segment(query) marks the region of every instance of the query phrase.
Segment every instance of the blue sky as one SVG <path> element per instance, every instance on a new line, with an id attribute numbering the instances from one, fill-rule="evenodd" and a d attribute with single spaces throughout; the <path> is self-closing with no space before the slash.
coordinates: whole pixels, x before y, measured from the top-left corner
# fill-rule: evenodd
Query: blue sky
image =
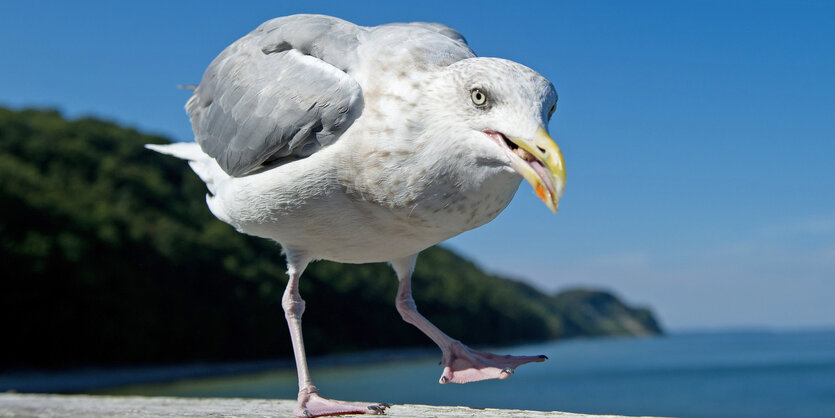
<path id="1" fill-rule="evenodd" d="M 227 45 L 269 18 L 301 12 L 330 14 L 364 25 L 420 20 L 446 23 L 462 32 L 478 55 L 504 57 L 528 65 L 553 81 L 561 97 L 550 131 L 565 153 L 569 181 L 559 214 L 553 217 L 525 183 L 510 206 L 495 222 L 446 243 L 489 270 L 530 281 L 548 292 L 576 285 L 611 289 L 630 302 L 650 305 L 669 328 L 764 327 L 776 328 L 835 326 L 835 39 L 835 3 L 803 1 L 585 2 L 466 2 L 432 1 L 403 3 L 317 2 L 62 2 L 8 1 L 0 2 L 0 105 L 56 107 L 70 116 L 95 115 L 179 140 L 192 139 L 183 106 L 189 94 L 173 87 L 180 83 L 197 83 L 209 62 Z"/>

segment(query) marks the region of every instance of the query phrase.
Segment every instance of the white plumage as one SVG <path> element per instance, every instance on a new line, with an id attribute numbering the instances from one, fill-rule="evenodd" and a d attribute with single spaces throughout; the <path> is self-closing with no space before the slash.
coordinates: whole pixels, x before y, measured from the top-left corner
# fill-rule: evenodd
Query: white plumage
<path id="1" fill-rule="evenodd" d="M 283 300 L 296 356 L 300 388 L 298 414 L 312 416 L 338 413 L 381 412 L 387 405 L 354 404 L 322 398 L 311 383 L 306 365 L 300 323 L 305 304 L 298 293 L 298 280 L 308 262 L 319 259 L 351 263 L 390 261 L 401 282 L 397 306 L 404 319 L 423 331 L 441 347 L 446 366 L 440 383 L 508 377 L 516 366 L 543 358 L 499 356 L 474 351 L 445 335 L 418 313 L 411 298 L 410 277 L 417 254 L 423 249 L 492 220 L 510 202 L 523 177 L 531 183 L 542 200 L 555 212 L 566 179 L 561 155 L 545 129 L 558 100 L 553 85 L 534 71 L 508 60 L 475 57 L 460 34 L 443 25 L 425 23 L 385 25 L 369 29 L 327 16 L 299 15 L 271 20 L 227 48 L 212 62 L 187 105 L 198 143 L 147 147 L 186 160 L 209 188 L 207 202 L 214 215 L 244 233 L 279 241 L 287 257 L 290 280 Z"/>

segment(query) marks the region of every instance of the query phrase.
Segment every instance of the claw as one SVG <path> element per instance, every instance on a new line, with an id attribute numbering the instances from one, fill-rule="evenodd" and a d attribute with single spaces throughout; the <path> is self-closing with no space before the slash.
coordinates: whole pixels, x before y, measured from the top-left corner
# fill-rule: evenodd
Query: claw
<path id="1" fill-rule="evenodd" d="M 374 411 L 375 413 L 375 415 L 380 415 L 384 414 L 383 409 L 376 405 L 371 405 L 367 407 L 369 408 L 367 409 Z"/>
<path id="2" fill-rule="evenodd" d="M 439 380 L 439 383 L 442 384 L 446 384 L 447 382 L 447 378 L 445 376 L 441 376 Z"/>
<path id="3" fill-rule="evenodd" d="M 545 355 L 540 355 L 539 357 L 544 360 L 548 360 L 549 358 Z"/>
<path id="4" fill-rule="evenodd" d="M 513 372 L 515 371 L 510 368 L 504 368 L 501 373 L 505 373 L 509 375 L 515 373 Z"/>
<path id="5" fill-rule="evenodd" d="M 305 409 L 303 412 L 306 417 L 311 418 L 313 417 L 313 415 L 309 410 Z"/>

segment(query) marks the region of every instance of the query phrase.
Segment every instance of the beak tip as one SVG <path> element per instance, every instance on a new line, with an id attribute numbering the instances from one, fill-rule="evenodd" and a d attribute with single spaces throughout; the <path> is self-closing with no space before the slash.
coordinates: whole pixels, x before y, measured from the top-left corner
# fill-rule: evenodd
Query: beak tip
<path id="1" fill-rule="evenodd" d="M 542 199 L 545 201 L 546 205 L 553 214 L 557 214 L 559 207 L 559 203 L 558 199 L 548 200 Z"/>

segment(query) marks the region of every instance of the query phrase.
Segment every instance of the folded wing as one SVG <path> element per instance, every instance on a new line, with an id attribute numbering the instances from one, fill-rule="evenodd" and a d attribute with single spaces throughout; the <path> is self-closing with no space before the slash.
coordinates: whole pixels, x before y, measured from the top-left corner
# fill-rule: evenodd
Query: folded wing
<path id="1" fill-rule="evenodd" d="M 336 140 L 362 112 L 362 90 L 356 80 L 346 72 L 355 64 L 359 33 L 366 29 L 328 16 L 296 15 L 269 21 L 225 49 L 210 65 L 186 106 L 196 138 L 204 152 L 216 159 L 223 170 L 233 176 L 245 175 L 267 163 L 288 158 L 304 158 Z"/>

